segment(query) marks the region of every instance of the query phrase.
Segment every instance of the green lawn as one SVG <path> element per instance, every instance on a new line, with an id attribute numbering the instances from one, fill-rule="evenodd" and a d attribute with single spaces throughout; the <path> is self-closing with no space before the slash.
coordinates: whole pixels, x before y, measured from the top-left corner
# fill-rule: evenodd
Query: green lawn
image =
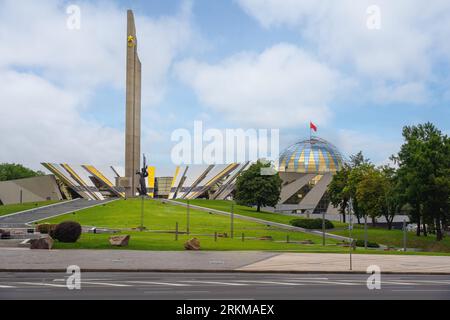
<path id="1" fill-rule="evenodd" d="M 283 243 L 275 241 L 264 241 L 246 238 L 244 242 L 238 237 L 233 239 L 227 238 L 218 238 L 217 242 L 214 241 L 214 237 L 202 235 L 180 235 L 177 242 L 174 234 L 163 234 L 148 232 L 141 232 L 134 231 L 130 232 L 122 232 L 118 234 L 126 234 L 131 236 L 129 246 L 125 248 L 111 247 L 108 240 L 111 235 L 103 234 L 83 234 L 76 244 L 67 244 L 55 242 L 54 249 L 95 249 L 102 250 L 109 249 L 120 250 L 124 249 L 131 250 L 174 251 L 183 251 L 185 241 L 194 237 L 199 238 L 201 245 L 201 250 L 212 251 L 250 251 L 254 250 L 263 251 L 297 252 L 308 253 L 340 253 L 345 254 L 349 253 L 349 249 L 330 244 L 325 247 L 317 244 L 309 246 L 292 243 Z M 361 248 L 357 248 L 353 253 L 358 254 L 369 254 L 418 255 L 450 255 L 445 253 L 439 253 L 421 252 L 417 253 L 407 252 L 407 253 L 392 251 L 387 252 L 375 250 L 365 250 Z"/>
<path id="2" fill-rule="evenodd" d="M 427 237 L 418 237 L 412 232 L 407 232 L 407 248 L 418 248 L 430 252 L 445 252 L 450 253 L 450 238 L 446 237 L 443 241 L 437 242 L 434 235 L 430 235 Z M 403 231 L 399 230 L 389 230 L 381 228 L 377 228 L 369 227 L 367 233 L 368 237 L 368 241 L 395 247 L 403 248 Z M 352 238 L 364 240 L 365 235 L 363 226 L 355 225 L 352 235 Z M 336 229 L 329 232 L 337 235 L 348 236 L 348 230 L 338 230 Z"/>
<path id="3" fill-rule="evenodd" d="M 303 217 L 289 215 L 278 213 L 267 212 L 263 211 L 258 213 L 255 208 L 245 206 L 237 205 L 233 201 L 223 200 L 214 200 L 196 199 L 194 200 L 189 200 L 190 204 L 213 209 L 229 212 L 231 211 L 231 205 L 234 203 L 234 212 L 241 215 L 246 216 L 257 218 L 273 222 L 281 223 L 289 225 L 292 220 L 301 218 Z M 346 224 L 339 222 L 333 221 L 333 224 L 337 227 L 345 227 Z M 187 203 L 187 200 L 176 200 L 180 202 Z M 316 218 L 322 218 L 319 216 Z"/>
<path id="4" fill-rule="evenodd" d="M 218 238 L 218 242 L 214 241 L 214 232 L 230 234 L 230 218 L 190 208 L 190 235 L 180 234 L 177 242 L 174 233 L 176 223 L 178 222 L 180 232 L 186 232 L 187 219 L 186 208 L 169 204 L 164 204 L 158 201 L 148 200 L 144 201 L 144 221 L 147 231 L 142 232 L 131 230 L 140 226 L 141 214 L 141 200 L 120 200 L 104 205 L 79 211 L 75 213 L 57 217 L 44 221 L 50 223 L 58 223 L 69 220 L 76 221 L 85 226 L 91 226 L 111 228 L 121 230 L 120 234 L 131 234 L 130 246 L 125 249 L 138 250 L 184 250 L 183 244 L 188 238 L 196 237 L 200 239 L 202 250 L 261 250 L 299 252 L 323 252 L 348 253 L 349 249 L 337 246 L 337 240 L 327 239 L 327 245 L 323 248 L 321 237 L 297 232 L 291 232 L 281 229 L 239 219 L 235 219 L 234 230 L 235 239 L 227 238 Z M 111 236 L 107 234 L 83 234 L 79 241 L 74 244 L 55 243 L 55 249 L 112 249 L 107 239 Z M 256 213 L 253 209 L 237 206 L 235 212 L 268 220 L 280 222 L 290 221 L 292 217 L 281 216 L 271 213 Z M 296 243 L 286 243 L 288 235 L 290 241 L 312 240 L 315 244 L 309 245 L 304 245 Z M 366 250 L 358 248 L 355 253 L 387 253 L 379 250 Z M 210 202 L 215 208 L 223 210 L 227 202 L 216 203 Z M 271 236 L 273 241 L 257 240 L 263 236 Z M 393 251 L 386 254 L 405 254 Z M 246 239 L 242 243 L 242 233 Z M 426 252 L 421 254 L 431 254 Z"/>
<path id="5" fill-rule="evenodd" d="M 127 234 L 131 236 L 129 247 L 123 249 L 134 250 L 175 251 L 180 251 L 184 250 L 184 243 L 189 239 L 195 237 L 200 240 L 202 250 L 217 251 L 217 250 L 226 251 L 234 250 L 237 251 L 250 251 L 255 250 L 262 251 L 266 250 L 271 251 L 313 252 L 335 252 L 337 253 L 348 252 L 348 249 L 336 246 L 331 244 L 325 247 L 317 244 L 307 246 L 294 243 L 288 243 L 276 241 L 263 241 L 248 237 L 242 242 L 241 236 L 233 238 L 218 238 L 216 243 L 213 236 L 192 234 L 188 236 L 186 235 L 179 235 L 178 241 L 175 240 L 175 234 L 131 231 L 133 232 L 123 232 L 119 234 Z M 66 244 L 55 242 L 55 249 L 115 249 L 110 246 L 108 239 L 111 235 L 101 234 L 97 235 L 91 234 L 83 234 L 80 240 L 74 244 Z M 273 235 L 275 233 L 267 232 L 265 234 Z M 114 248 L 119 250 L 123 248 Z"/>
<path id="6" fill-rule="evenodd" d="M 141 200 L 120 200 L 104 205 L 79 211 L 75 213 L 49 219 L 42 222 L 57 223 L 69 220 L 76 221 L 85 226 L 91 226 L 111 228 L 121 230 L 123 234 L 131 234 L 132 238 L 129 249 L 162 250 L 183 250 L 184 240 L 194 237 L 201 239 L 202 248 L 206 250 L 270 250 L 309 251 L 320 252 L 325 250 L 329 252 L 344 252 L 348 249 L 336 246 L 337 240 L 327 239 L 327 246 L 323 248 L 321 237 L 298 232 L 292 232 L 252 222 L 236 219 L 234 223 L 234 239 L 226 238 L 218 238 L 218 242 L 214 241 L 214 233 L 227 233 L 230 237 L 230 218 L 225 216 L 213 214 L 197 210 L 190 209 L 190 236 L 181 234 L 178 243 L 175 239 L 174 231 L 178 222 L 180 232 L 186 232 L 187 218 L 186 208 L 169 204 L 164 204 L 158 201 L 146 200 L 144 204 L 144 224 L 149 232 L 140 232 L 131 230 L 140 226 L 141 208 Z M 84 234 L 77 244 L 65 244 L 57 243 L 55 248 L 110 248 L 108 241 L 109 235 L 102 235 Z M 301 245 L 297 243 L 285 243 L 289 235 L 289 241 L 313 240 L 314 245 Z M 263 236 L 271 236 L 274 241 L 265 241 L 256 239 Z M 243 233 L 246 241 L 241 241 Z"/>
<path id="7" fill-rule="evenodd" d="M 435 252 L 450 253 L 450 238 L 446 238 L 440 242 L 435 241 L 435 237 L 431 235 L 427 237 L 418 237 L 413 233 L 409 232 L 407 236 L 407 247 L 421 249 L 427 252 Z M 374 228 L 369 225 L 368 230 L 368 241 L 399 248 L 403 248 L 403 232 L 399 230 L 389 230 L 381 228 Z M 266 212 L 259 213 L 253 208 L 243 206 L 235 205 L 235 213 L 243 215 L 286 224 L 290 225 L 290 221 L 296 217 L 274 213 Z M 232 201 L 220 200 L 208 200 L 199 199 L 195 200 L 190 200 L 190 204 L 204 207 L 230 212 Z M 348 224 L 332 221 L 336 228 L 327 232 L 334 234 L 349 237 Z M 355 239 L 359 239 L 364 240 L 364 234 L 363 225 L 359 225 L 355 224 L 352 236 Z M 188 200 L 177 200 L 186 203 Z"/>
<path id="8" fill-rule="evenodd" d="M 0 216 L 2 216 L 31 209 L 48 205 L 59 202 L 57 201 L 45 201 L 43 202 L 36 202 L 20 204 L 8 205 L 1 205 L 0 208 Z"/>
<path id="9" fill-rule="evenodd" d="M 286 224 L 290 225 L 290 221 L 297 218 L 295 217 L 276 213 L 266 212 L 263 211 L 258 213 L 255 208 L 248 207 L 234 204 L 234 213 L 246 216 L 262 219 L 269 221 Z M 189 200 L 190 204 L 199 206 L 223 211 L 227 212 L 231 212 L 231 207 L 234 202 L 226 200 L 211 200 L 197 199 L 195 200 Z M 187 200 L 176 200 L 180 202 L 187 203 Z"/>

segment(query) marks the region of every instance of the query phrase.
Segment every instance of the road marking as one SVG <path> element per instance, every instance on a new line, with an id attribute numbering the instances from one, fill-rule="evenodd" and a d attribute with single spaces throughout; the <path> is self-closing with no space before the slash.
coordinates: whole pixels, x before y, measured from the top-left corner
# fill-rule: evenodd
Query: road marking
<path id="1" fill-rule="evenodd" d="M 100 279 L 84 279 L 83 277 L 82 281 L 114 281 L 114 279 L 102 279 L 104 278 Z M 52 281 L 57 282 L 65 282 L 68 280 L 66 279 L 55 279 Z"/>
<path id="2" fill-rule="evenodd" d="M 305 284 L 297 283 L 280 282 L 272 281 L 266 281 L 248 280 L 236 280 L 237 282 L 252 283 L 269 284 L 283 285 L 292 286 L 301 286 Z"/>
<path id="3" fill-rule="evenodd" d="M 410 286 L 415 285 L 421 285 L 419 284 L 418 284 L 410 282 L 406 282 L 399 280 L 381 280 L 381 284 L 384 285 L 406 285 Z M 366 284 L 367 282 L 367 280 L 354 280 L 350 279 L 346 280 L 340 280 L 337 279 L 332 281 L 341 282 L 346 282 L 353 283 Z"/>
<path id="4" fill-rule="evenodd" d="M 36 286 L 45 286 L 52 287 L 67 288 L 67 286 L 65 285 L 54 284 L 48 283 L 43 283 L 25 282 L 17 282 L 20 284 Z"/>
<path id="5" fill-rule="evenodd" d="M 329 278 L 325 278 L 323 277 L 321 278 L 293 278 L 288 280 L 329 280 Z"/>
<path id="6" fill-rule="evenodd" d="M 89 285 L 98 285 L 103 286 L 120 287 L 130 287 L 130 285 L 114 283 L 99 282 L 83 281 L 82 280 L 82 285 L 88 284 Z"/>
<path id="7" fill-rule="evenodd" d="M 153 284 L 158 285 L 175 286 L 192 286 L 188 284 L 173 283 L 161 282 L 143 281 L 126 281 L 127 283 L 140 284 Z"/>
<path id="8" fill-rule="evenodd" d="M 392 290 L 390 291 L 397 292 L 450 292 L 450 290 L 449 290 L 441 289 L 443 290 L 437 289 L 428 289 L 430 290 L 424 289 L 406 289 L 400 290 L 400 289 L 398 290 Z"/>
<path id="9" fill-rule="evenodd" d="M 89 285 L 111 286 L 114 287 L 129 287 L 130 285 L 114 283 L 102 282 L 97 282 L 100 281 L 112 281 L 112 278 L 111 280 L 105 279 L 82 279 L 81 282 L 82 285 L 86 284 Z M 55 279 L 52 281 L 58 282 L 67 281 L 64 279 Z"/>
<path id="10" fill-rule="evenodd" d="M 332 281 L 326 280 L 328 281 L 316 280 L 297 280 L 295 281 L 311 283 L 324 284 L 339 285 L 356 286 L 357 286 L 361 284 L 345 282 Z"/>
<path id="11" fill-rule="evenodd" d="M 196 283 L 213 284 L 221 285 L 236 286 L 247 286 L 247 284 L 235 283 L 224 282 L 212 281 L 181 281 L 179 282 Z"/>
<path id="12" fill-rule="evenodd" d="M 449 280 L 441 280 L 443 281 L 435 280 L 412 280 L 415 282 L 424 283 L 437 284 L 444 285 L 448 285 L 450 284 Z"/>
<path id="13" fill-rule="evenodd" d="M 14 286 L 0 285 L 0 288 L 16 288 Z"/>
<path id="14" fill-rule="evenodd" d="M 405 282 L 389 281 L 391 280 L 387 281 L 382 280 L 381 283 L 381 285 L 389 284 L 400 285 L 408 285 L 410 286 L 419 285 L 421 284 L 413 283 Z"/>

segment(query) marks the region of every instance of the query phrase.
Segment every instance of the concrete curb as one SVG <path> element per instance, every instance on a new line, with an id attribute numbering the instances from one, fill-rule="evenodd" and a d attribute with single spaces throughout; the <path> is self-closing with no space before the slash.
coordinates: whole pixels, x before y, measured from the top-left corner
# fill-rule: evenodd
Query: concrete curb
<path id="1" fill-rule="evenodd" d="M 267 270 L 252 271 L 246 270 L 226 270 L 222 269 L 214 270 L 191 269 L 189 270 L 167 269 L 94 269 L 90 268 L 88 269 L 82 269 L 81 272 L 95 273 L 99 272 L 120 273 L 232 273 L 255 274 L 367 274 L 367 272 L 361 271 L 316 271 L 312 270 L 308 271 L 289 271 Z M 0 269 L 0 273 L 66 273 L 66 269 Z M 381 273 L 387 275 L 450 275 L 450 272 L 400 272 L 388 271 Z"/>

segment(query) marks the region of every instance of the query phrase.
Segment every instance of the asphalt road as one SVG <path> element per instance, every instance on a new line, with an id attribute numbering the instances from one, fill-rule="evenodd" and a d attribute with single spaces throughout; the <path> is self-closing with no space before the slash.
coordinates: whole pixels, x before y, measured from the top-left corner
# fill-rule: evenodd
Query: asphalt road
<path id="1" fill-rule="evenodd" d="M 366 283 L 368 275 L 356 274 L 283 274 L 225 273 L 81 273 L 81 290 L 69 290 L 66 286 L 67 273 L 0 273 L 0 300 L 28 299 L 51 300 L 58 299 L 62 300 L 120 299 L 146 300 L 280 300 L 337 299 L 341 300 L 380 299 L 392 300 L 407 299 L 450 300 L 450 276 L 426 275 L 381 275 L 381 290 L 368 290 Z"/>

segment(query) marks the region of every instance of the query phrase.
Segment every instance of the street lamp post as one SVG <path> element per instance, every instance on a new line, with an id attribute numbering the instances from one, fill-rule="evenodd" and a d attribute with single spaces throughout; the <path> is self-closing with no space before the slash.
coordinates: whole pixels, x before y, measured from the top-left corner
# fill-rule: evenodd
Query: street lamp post
<path id="1" fill-rule="evenodd" d="M 365 250 L 367 250 L 368 244 L 368 237 L 367 222 L 367 215 L 365 215 L 364 230 L 365 234 L 365 238 L 364 242 Z"/>
<path id="2" fill-rule="evenodd" d="M 140 228 L 142 232 L 144 229 L 144 195 L 141 195 L 141 226 Z"/>
<path id="3" fill-rule="evenodd" d="M 232 203 L 231 208 L 231 229 L 230 231 L 231 235 L 231 239 L 235 238 L 234 237 L 234 203 Z"/>
<path id="4" fill-rule="evenodd" d="M 350 244 L 349 249 L 350 247 L 349 253 L 350 253 L 349 257 L 350 261 L 350 271 L 352 271 L 352 259 L 353 241 L 352 235 L 353 223 L 353 219 L 352 210 L 353 212 L 352 205 L 352 201 L 350 198 L 348 207 L 349 219 L 349 236 Z"/>
<path id="5" fill-rule="evenodd" d="M 325 228 L 325 211 L 323 211 L 322 214 L 322 225 L 323 245 L 324 247 L 326 244 Z"/>
<path id="6" fill-rule="evenodd" d="M 404 219 L 403 222 L 403 246 L 404 248 L 403 249 L 405 253 L 407 250 L 407 232 L 406 219 Z"/>
<path id="7" fill-rule="evenodd" d="M 190 203 L 188 199 L 187 202 L 187 235 L 190 235 Z"/>

